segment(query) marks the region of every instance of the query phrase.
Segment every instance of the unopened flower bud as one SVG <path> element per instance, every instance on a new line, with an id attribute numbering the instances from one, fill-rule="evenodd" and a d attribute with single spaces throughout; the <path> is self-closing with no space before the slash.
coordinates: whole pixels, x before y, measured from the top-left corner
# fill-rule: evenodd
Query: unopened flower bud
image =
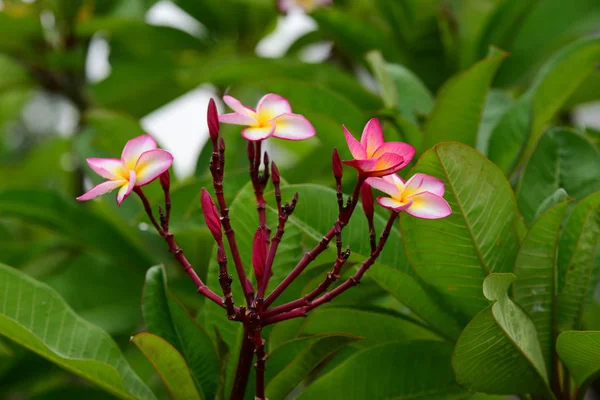
<path id="1" fill-rule="evenodd" d="M 168 191 L 170 187 L 170 174 L 168 170 L 167 170 L 161 174 L 160 177 L 159 176 L 161 186 L 164 191 Z"/>
<path id="2" fill-rule="evenodd" d="M 250 141 L 248 141 L 247 147 L 247 151 L 248 157 L 250 160 L 254 160 L 255 156 L 255 152 L 254 143 Z"/>
<path id="3" fill-rule="evenodd" d="M 256 278 L 260 282 L 264 275 L 266 261 L 267 251 L 267 242 L 265 232 L 262 227 L 259 227 L 254 235 L 252 257 L 252 263 Z"/>
<path id="4" fill-rule="evenodd" d="M 220 129 L 219 123 L 218 112 L 216 106 L 215 101 L 211 98 L 208 105 L 207 114 L 207 122 L 210 136 L 212 141 L 215 146 L 219 135 L 219 127 Z"/>
<path id="5" fill-rule="evenodd" d="M 370 186 L 364 183 L 361 188 L 361 193 L 362 207 L 366 216 L 369 222 L 373 220 L 374 212 L 374 201 L 372 191 Z"/>
<path id="6" fill-rule="evenodd" d="M 271 177 L 273 184 L 279 184 L 280 182 L 280 176 L 278 168 L 275 162 L 272 162 L 271 165 Z"/>
<path id="7" fill-rule="evenodd" d="M 334 177 L 338 180 L 342 178 L 343 170 L 342 163 L 338 152 L 336 148 L 334 148 L 332 156 L 332 168 Z"/>
<path id="8" fill-rule="evenodd" d="M 206 189 L 202 187 L 201 194 L 201 204 L 204 217 L 207 226 L 209 230 L 217 242 L 221 242 L 222 238 L 221 233 L 221 224 L 218 210 L 212 199 L 212 198 Z"/>

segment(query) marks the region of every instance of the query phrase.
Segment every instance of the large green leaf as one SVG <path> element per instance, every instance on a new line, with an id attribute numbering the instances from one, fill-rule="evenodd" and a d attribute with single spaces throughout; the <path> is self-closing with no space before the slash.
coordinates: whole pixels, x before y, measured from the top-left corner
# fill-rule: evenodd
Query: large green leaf
<path id="1" fill-rule="evenodd" d="M 151 333 L 161 337 L 176 348 L 185 357 L 193 378 L 201 392 L 207 398 L 213 398 L 217 392 L 220 379 L 220 362 L 215 345 L 206 331 L 196 324 L 187 313 L 186 309 L 168 292 L 164 269 L 160 266 L 155 266 L 148 270 L 143 297 L 143 311 L 146 324 Z"/>
<path id="2" fill-rule="evenodd" d="M 443 180 L 446 186 L 445 198 L 454 212 L 449 217 L 437 220 L 418 219 L 406 214 L 401 215 L 400 224 L 406 254 L 417 274 L 437 291 L 443 300 L 465 323 L 488 304 L 481 292 L 481 285 L 485 276 L 492 272 L 507 272 L 512 270 L 518 248 L 519 240 L 515 227 L 518 220 L 515 199 L 510 185 L 498 168 L 477 151 L 462 144 L 449 143 L 438 145 L 424 154 L 410 173 L 425 173 Z"/>
<path id="3" fill-rule="evenodd" d="M 140 350 L 153 366 L 167 388 L 173 400 L 198 400 L 202 399 L 195 386 L 188 367 L 183 357 L 172 345 L 162 338 L 147 332 L 143 332 L 132 337 L 131 340 Z"/>
<path id="4" fill-rule="evenodd" d="M 531 156 L 546 126 L 551 119 L 560 109 L 564 103 L 576 89 L 594 70 L 600 58 L 600 38 L 593 37 L 582 39 L 566 47 L 557 53 L 540 69 L 534 82 L 528 90 L 523 94 L 515 108 L 511 108 L 505 115 L 507 122 L 501 121 L 494 131 L 491 138 L 489 155 L 491 160 L 498 164 L 507 174 L 512 173 L 516 167 L 523 167 Z M 515 118 L 516 114 L 526 116 L 529 113 L 529 118 Z"/>
<path id="5" fill-rule="evenodd" d="M 115 342 L 105 332 L 76 315 L 66 303 L 54 290 L 14 269 L 0 264 L 0 284 L 3 300 L 0 304 L 0 334 L 33 351 L 62 367 L 98 385 L 104 389 L 123 399 L 155 399 L 154 395 L 135 374 L 126 361 Z"/>
<path id="6" fill-rule="evenodd" d="M 425 399 L 454 400 L 466 397 L 467 391 L 456 383 L 450 362 L 452 346 L 441 342 L 424 341 L 390 343 L 362 350 L 346 360 L 336 368 L 321 377 L 309 387 L 299 398 L 304 399 L 358 400 L 367 399 L 391 399 L 395 398 L 408 400 Z"/>
<path id="7" fill-rule="evenodd" d="M 383 289 L 387 290 L 419 317 L 438 331 L 444 332 L 447 337 L 456 337 L 459 330 L 458 326 L 413 277 L 414 273 L 409 267 L 401 247 L 393 245 L 399 243 L 400 239 L 399 230 L 393 228 L 387 245 L 367 275 L 372 277 Z M 299 193 L 299 202 L 288 223 L 296 226 L 311 239 L 309 243 L 313 245 L 317 243 L 331 227 L 337 216 L 338 210 L 335 191 L 326 187 L 315 185 L 306 184 L 302 185 L 291 185 L 282 189 L 285 198 L 290 198 L 295 192 Z M 371 253 L 367 238 L 368 234 L 367 222 L 357 207 L 356 215 L 352 218 L 342 234 L 344 246 L 350 246 L 352 253 L 350 261 L 362 262 Z M 321 257 L 320 263 L 329 262 L 333 263 L 336 255 L 332 252 L 326 252 Z M 385 219 L 377 214 L 375 220 L 376 231 L 381 232 L 385 223 Z M 388 277 L 385 271 L 393 270 Z M 380 266 L 384 269 L 378 270 Z"/>
<path id="8" fill-rule="evenodd" d="M 33 189 L 0 190 L 0 215 L 20 219 L 43 226 L 65 237 L 86 249 L 99 251 L 108 256 L 118 265 L 125 266 L 132 266 L 144 270 L 153 264 L 152 258 L 148 254 L 136 240 L 134 235 L 127 233 L 125 229 L 97 213 L 79 204 L 74 200 L 69 201 L 62 196 L 52 191 Z"/>
<path id="9" fill-rule="evenodd" d="M 542 137 L 538 145 L 521 177 L 516 191 L 518 207 L 528 224 L 532 223 L 538 208 L 542 202 L 560 188 L 564 189 L 570 197 L 579 200 L 600 189 L 600 175 L 596 172 L 600 170 L 600 152 L 582 135 L 572 130 L 554 128 L 547 131 Z"/>
<path id="10" fill-rule="evenodd" d="M 267 397 L 271 399 L 283 399 L 305 379 L 315 368 L 320 366 L 329 358 L 346 346 L 360 338 L 349 335 L 332 334 L 309 337 L 293 340 L 284 344 L 269 355 L 266 377 L 267 381 L 266 392 Z"/>
<path id="11" fill-rule="evenodd" d="M 555 206 L 543 214 L 533 225 L 522 243 L 516 260 L 514 269 L 517 279 L 513 286 L 514 299 L 531 318 L 537 330 L 539 342 L 546 362 L 546 367 L 550 367 L 551 356 L 554 351 L 554 341 L 556 337 L 556 288 L 558 243 L 561 225 L 568 203 L 564 202 Z"/>
<path id="12" fill-rule="evenodd" d="M 600 332 L 596 331 L 568 331 L 562 333 L 558 338 L 557 345 L 557 351 L 561 359 L 566 365 L 571 375 L 577 383 L 579 387 L 577 400 L 581 400 L 586 395 L 587 389 L 596 378 L 600 377 Z"/>
<path id="13" fill-rule="evenodd" d="M 586 304 L 588 303 L 596 286 L 598 271 L 598 264 L 595 259 L 600 241 L 600 192 L 596 192 L 582 200 L 575 206 L 569 216 L 560 239 L 558 263 L 558 284 L 559 292 L 558 315 L 559 328 L 561 331 L 577 328 Z"/>
<path id="14" fill-rule="evenodd" d="M 488 91 L 495 73 L 507 54 L 493 49 L 490 55 L 467 70 L 449 80 L 442 88 L 438 94 L 435 106 L 425 126 L 425 146 L 428 148 L 439 142 L 448 141 L 459 141 L 472 146 L 476 144 L 478 130 Z"/>
<path id="15" fill-rule="evenodd" d="M 514 274 L 496 273 L 488 276 L 483 284 L 483 292 L 488 300 L 494 301 L 494 304 L 478 313 L 463 331 L 456 344 L 453 359 L 453 365 L 458 381 L 475 390 L 493 394 L 543 394 L 553 399 L 554 397 L 548 386 L 547 372 L 534 324 L 524 311 L 509 298 L 507 292 L 511 284 L 516 278 Z"/>

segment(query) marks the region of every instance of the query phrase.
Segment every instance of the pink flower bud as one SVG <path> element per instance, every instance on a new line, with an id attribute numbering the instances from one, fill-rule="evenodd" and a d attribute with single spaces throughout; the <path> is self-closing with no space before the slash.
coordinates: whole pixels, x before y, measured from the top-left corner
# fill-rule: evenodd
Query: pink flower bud
<path id="1" fill-rule="evenodd" d="M 256 278 L 259 282 L 262 281 L 264 275 L 266 259 L 267 251 L 267 246 L 266 233 L 260 226 L 254 235 L 252 257 L 252 262 Z"/>
<path id="2" fill-rule="evenodd" d="M 338 152 L 336 148 L 334 148 L 332 156 L 332 166 L 333 174 L 336 179 L 337 180 L 342 178 L 343 170 L 342 163 Z"/>
<path id="3" fill-rule="evenodd" d="M 217 242 L 221 242 L 222 238 L 221 233 L 221 224 L 218 210 L 213 201 L 212 198 L 205 188 L 202 188 L 201 193 L 201 205 L 205 221 L 208 228 L 211 233 Z"/>
<path id="4" fill-rule="evenodd" d="M 365 214 L 368 220 L 371 221 L 374 215 L 374 200 L 371 188 L 368 184 L 363 184 L 361 188 L 361 193 L 362 207 Z"/>
<path id="5" fill-rule="evenodd" d="M 161 174 L 159 178 L 160 179 L 160 183 L 164 191 L 168 191 L 170 187 L 170 175 L 168 170 L 167 170 Z"/>
<path id="6" fill-rule="evenodd" d="M 279 184 L 280 182 L 280 176 L 278 168 L 276 165 L 277 164 L 273 161 L 271 164 L 271 172 L 272 180 L 273 184 Z"/>
<path id="7" fill-rule="evenodd" d="M 207 114 L 207 122 L 211 139 L 215 144 L 219 134 L 219 118 L 217 109 L 214 100 L 211 98 L 208 105 Z"/>

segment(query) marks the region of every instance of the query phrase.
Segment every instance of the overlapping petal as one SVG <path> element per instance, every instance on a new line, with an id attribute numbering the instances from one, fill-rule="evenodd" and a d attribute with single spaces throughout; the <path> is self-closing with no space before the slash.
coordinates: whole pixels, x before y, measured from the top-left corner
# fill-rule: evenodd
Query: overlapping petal
<path id="1" fill-rule="evenodd" d="M 316 131 L 310 122 L 302 115 L 289 113 L 285 113 L 271 120 L 275 123 L 275 129 L 271 136 L 278 138 L 288 140 L 301 140 L 309 138 L 315 135 Z"/>
<path id="2" fill-rule="evenodd" d="M 355 159 L 367 159 L 367 153 L 362 145 L 349 131 L 344 125 L 343 127 L 343 131 L 349 148 L 352 155 Z"/>
<path id="3" fill-rule="evenodd" d="M 271 122 L 269 124 L 263 127 L 254 127 L 246 128 L 241 131 L 242 136 L 246 139 L 250 141 L 257 141 L 266 139 L 272 135 L 275 130 L 275 123 Z"/>
<path id="4" fill-rule="evenodd" d="M 255 111 L 245 106 L 238 100 L 231 96 L 227 95 L 223 96 L 223 101 L 233 110 L 237 113 L 244 115 L 248 115 L 253 116 L 255 115 Z"/>
<path id="5" fill-rule="evenodd" d="M 412 205 L 405 211 L 409 214 L 419 218 L 428 219 L 436 219 L 443 218 L 451 214 L 452 210 L 446 200 L 441 197 L 429 192 L 423 192 L 412 197 Z"/>
<path id="6" fill-rule="evenodd" d="M 230 113 L 226 114 L 219 115 L 219 122 L 224 123 L 238 125 L 248 126 L 253 125 L 258 123 L 255 117 L 251 115 L 238 113 Z"/>
<path id="7" fill-rule="evenodd" d="M 366 152 L 369 157 L 373 157 L 376 155 L 374 153 L 384 144 L 384 140 L 383 133 L 379 120 L 377 118 L 373 118 L 368 121 L 363 130 L 360 143 L 363 148 Z"/>
<path id="8" fill-rule="evenodd" d="M 126 175 L 122 160 L 113 158 L 89 158 L 86 160 L 91 169 L 95 171 L 99 175 L 104 178 L 114 180 L 125 179 Z"/>
<path id="9" fill-rule="evenodd" d="M 391 175 L 383 177 L 380 178 L 374 177 L 366 179 L 366 184 L 389 195 L 393 197 L 399 197 L 402 193 L 401 189 L 391 180 L 391 176 L 395 175 Z"/>
<path id="10" fill-rule="evenodd" d="M 401 155 L 405 160 L 406 165 L 411 161 L 414 156 L 415 152 L 415 148 L 407 143 L 399 142 L 389 142 L 383 144 L 379 147 L 375 151 L 372 156 L 375 157 L 380 157 L 386 153 L 391 153 Z"/>
<path id="11" fill-rule="evenodd" d="M 369 171 L 369 176 L 383 176 L 391 174 L 397 171 L 407 164 L 402 156 L 397 154 L 391 153 L 386 153 L 378 159 L 377 163 L 374 169 Z"/>
<path id="12" fill-rule="evenodd" d="M 158 177 L 164 172 L 169 169 L 173 161 L 173 156 L 167 151 L 159 149 L 151 150 L 144 153 L 140 156 L 135 166 L 136 180 L 137 186 L 142 186 L 152 181 Z"/>
<path id="13" fill-rule="evenodd" d="M 413 196 L 423 192 L 428 192 L 435 195 L 440 196 L 444 196 L 445 187 L 444 182 L 441 180 L 432 176 L 420 173 L 417 173 L 406 182 L 406 186 L 405 193 L 406 196 Z"/>
<path id="14" fill-rule="evenodd" d="M 127 180 L 110 180 L 99 184 L 95 186 L 90 190 L 81 196 L 75 198 L 80 201 L 84 201 L 93 199 L 102 195 L 108 193 L 117 188 L 127 183 Z"/>
<path id="15" fill-rule="evenodd" d="M 392 210 L 398 212 L 409 209 L 412 203 L 412 199 L 410 199 L 406 202 L 404 202 L 387 197 L 378 197 L 377 202 L 384 207 Z"/>
<path id="16" fill-rule="evenodd" d="M 135 171 L 131 170 L 129 172 L 129 180 L 122 186 L 117 195 L 117 204 L 120 206 L 122 202 L 126 199 L 133 190 L 136 184 L 136 175 Z"/>
<path id="17" fill-rule="evenodd" d="M 271 94 L 264 95 L 259 101 L 256 112 L 257 114 L 257 119 L 262 122 L 270 121 L 272 119 L 283 114 L 291 113 L 292 111 L 291 107 L 288 100 L 281 96 L 276 94 Z"/>
<path id="18" fill-rule="evenodd" d="M 145 134 L 132 139 L 127 142 L 123 150 L 121 158 L 124 164 L 125 170 L 130 170 L 134 168 L 139 158 L 143 153 L 157 148 L 157 143 L 151 135 Z"/>

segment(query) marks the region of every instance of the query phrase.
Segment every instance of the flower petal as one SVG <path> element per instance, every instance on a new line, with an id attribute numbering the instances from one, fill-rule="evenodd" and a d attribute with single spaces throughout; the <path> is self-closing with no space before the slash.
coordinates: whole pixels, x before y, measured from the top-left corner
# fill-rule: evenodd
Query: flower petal
<path id="1" fill-rule="evenodd" d="M 428 192 L 435 195 L 439 196 L 443 196 L 445 189 L 445 185 L 443 181 L 439 179 L 432 176 L 420 173 L 417 173 L 406 182 L 405 196 L 409 197 L 414 196 L 420 193 L 424 192 Z"/>
<path id="2" fill-rule="evenodd" d="M 129 173 L 129 181 L 124 185 L 121 188 L 117 194 L 117 204 L 120 206 L 123 201 L 127 198 L 134 188 L 136 183 L 136 174 L 134 170 L 130 170 Z"/>
<path id="3" fill-rule="evenodd" d="M 144 152 L 158 148 L 156 142 L 150 134 L 145 134 L 132 139 L 128 141 L 123 150 L 121 158 L 124 164 L 125 170 L 132 170 L 135 166 L 139 158 Z"/>
<path id="4" fill-rule="evenodd" d="M 126 172 L 123 167 L 123 163 L 120 159 L 110 158 L 89 158 L 86 160 L 91 169 L 95 171 L 99 175 L 104 178 L 112 180 L 117 180 L 124 179 L 125 173 Z"/>
<path id="5" fill-rule="evenodd" d="M 441 197 L 429 192 L 423 192 L 411 197 L 413 201 L 411 206 L 405 211 L 413 216 L 424 219 L 436 219 L 443 218 L 451 214 L 452 210 L 446 200 Z"/>
<path id="6" fill-rule="evenodd" d="M 392 153 L 400 155 L 404 158 L 406 165 L 411 161 L 415 153 L 415 148 L 407 143 L 399 142 L 387 142 L 389 143 L 384 143 L 378 148 L 376 150 L 372 157 L 380 157 L 387 153 Z"/>
<path id="7" fill-rule="evenodd" d="M 391 209 L 397 212 L 404 210 L 410 207 L 412 203 L 412 200 L 410 200 L 406 203 L 387 197 L 383 197 L 381 196 L 377 198 L 377 202 L 382 206 L 386 208 Z"/>
<path id="8" fill-rule="evenodd" d="M 315 135 L 315 130 L 312 124 L 302 115 L 289 113 L 285 113 L 271 120 L 275 123 L 275 130 L 272 135 L 277 138 L 291 140 L 301 140 L 309 138 Z"/>
<path id="9" fill-rule="evenodd" d="M 344 125 L 343 127 L 344 135 L 351 153 L 354 158 L 358 160 L 359 159 L 367 159 L 367 153 L 361 144 L 348 130 Z"/>
<path id="10" fill-rule="evenodd" d="M 263 123 L 268 121 L 283 114 L 290 113 L 292 112 L 292 110 L 288 100 L 283 97 L 276 94 L 271 93 L 264 96 L 260 99 L 257 108 L 256 112 L 258 120 Z"/>
<path id="11" fill-rule="evenodd" d="M 375 152 L 378 148 L 384 144 L 383 132 L 379 121 L 377 118 L 373 118 L 368 121 L 363 130 L 360 142 L 362 146 L 366 151 L 368 157 L 373 157 Z"/>
<path id="12" fill-rule="evenodd" d="M 246 128 L 241 131 L 242 136 L 246 139 L 250 141 L 258 141 L 263 140 L 271 136 L 275 130 L 275 124 L 270 122 L 267 126 L 254 128 Z"/>
<path id="13" fill-rule="evenodd" d="M 238 100 L 231 96 L 227 95 L 223 96 L 223 101 L 232 109 L 237 113 L 240 114 L 245 115 L 254 116 L 255 114 L 254 110 L 250 109 L 251 108 L 245 106 Z"/>
<path id="14" fill-rule="evenodd" d="M 81 196 L 75 198 L 80 201 L 84 201 L 89 200 L 110 192 L 118 187 L 122 186 L 128 182 L 125 180 L 110 180 L 99 184 L 95 186 L 90 190 Z"/>
<path id="15" fill-rule="evenodd" d="M 344 160 L 342 161 L 343 163 L 356 169 L 360 172 L 367 171 L 371 171 L 377 164 L 378 160 L 376 159 L 354 159 L 352 160 Z"/>
<path id="16" fill-rule="evenodd" d="M 377 159 L 377 163 L 375 167 L 369 172 L 371 172 L 370 176 L 383 176 L 392 174 L 396 172 L 406 165 L 406 163 L 403 157 L 399 155 L 391 153 L 386 153 L 381 157 Z"/>
<path id="17" fill-rule="evenodd" d="M 403 193 L 399 189 L 395 183 L 390 182 L 386 178 L 388 177 L 380 178 L 373 177 L 367 179 L 366 182 L 368 185 L 389 195 L 393 197 L 398 197 Z"/>
<path id="18" fill-rule="evenodd" d="M 218 116 L 219 122 L 223 123 L 248 126 L 256 124 L 257 122 L 256 118 L 252 116 L 247 114 L 233 113 L 229 113 Z"/>
<path id="19" fill-rule="evenodd" d="M 136 180 L 136 186 L 142 186 L 149 183 L 158 177 L 170 167 L 173 161 L 173 156 L 167 151 L 160 149 L 156 149 L 144 153 L 140 156 L 136 165 L 135 164 Z"/>

